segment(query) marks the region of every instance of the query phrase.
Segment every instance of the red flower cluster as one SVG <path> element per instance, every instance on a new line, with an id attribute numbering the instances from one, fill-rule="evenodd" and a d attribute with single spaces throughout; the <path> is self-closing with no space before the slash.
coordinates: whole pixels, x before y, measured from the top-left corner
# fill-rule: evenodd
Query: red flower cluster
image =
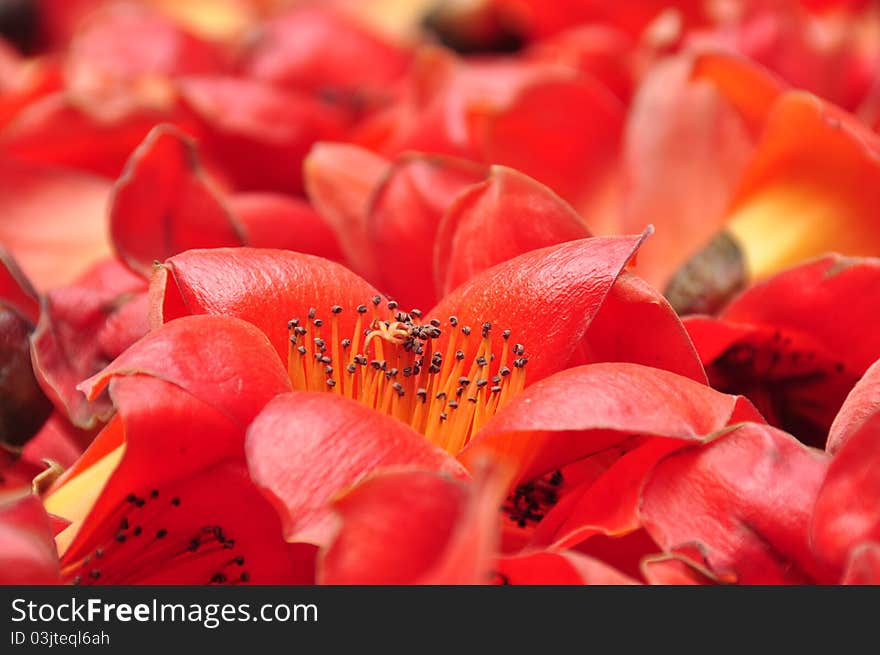
<path id="1" fill-rule="evenodd" d="M 880 584 L 880 284 L 880 40 L 880 7 L 870 1 L 624 2 L 495 0 L 469 3 L 224 0 L 119 2 L 34 0 L 0 52 L 0 584 Z"/>

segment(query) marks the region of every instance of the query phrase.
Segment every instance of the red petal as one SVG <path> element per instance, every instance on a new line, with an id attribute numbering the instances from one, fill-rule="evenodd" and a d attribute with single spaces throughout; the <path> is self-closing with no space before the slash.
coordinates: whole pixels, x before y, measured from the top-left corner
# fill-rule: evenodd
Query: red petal
<path id="1" fill-rule="evenodd" d="M 628 363 L 602 363 L 567 369 L 527 388 L 500 411 L 478 434 L 461 455 L 465 463 L 484 450 L 510 454 L 526 473 L 526 479 L 619 444 L 635 435 L 655 435 L 696 442 L 725 427 L 734 415 L 739 401 L 738 397 L 722 394 L 694 381 L 665 371 Z M 584 403 L 572 403 L 572 398 L 589 399 Z"/>
<path id="2" fill-rule="evenodd" d="M 136 104 L 136 99 L 128 94 L 122 95 L 122 107 L 108 107 L 88 97 L 75 99 L 69 94 L 60 92 L 45 97 L 27 107 L 4 129 L 0 146 L 4 152 L 19 159 L 46 165 L 62 165 L 93 172 L 106 177 L 118 177 L 131 153 L 143 140 L 156 124 L 170 121 L 174 118 L 167 108 L 157 108 Z"/>
<path id="3" fill-rule="evenodd" d="M 877 387 L 880 383 L 880 361 L 873 364 L 864 374 L 858 383 L 854 386 L 841 407 L 831 426 L 825 450 L 833 455 L 837 453 L 862 426 L 880 411 L 880 392 Z"/>
<path id="4" fill-rule="evenodd" d="M 870 259 L 855 259 L 830 255 L 782 273 L 763 283 L 750 288 L 735 300 L 721 313 L 720 318 L 731 322 L 760 324 L 802 332 L 815 338 L 831 352 L 845 361 L 855 374 L 862 374 L 880 355 L 880 334 L 863 328 L 875 320 L 875 308 L 880 306 L 880 262 Z"/>
<path id="5" fill-rule="evenodd" d="M 303 173 L 309 198 L 315 208 L 328 222 L 334 230 L 352 269 L 369 279 L 377 279 L 379 266 L 377 255 L 363 245 L 371 242 L 367 224 L 367 217 L 373 192 L 390 170 L 390 163 L 383 158 L 357 146 L 338 144 L 318 144 L 312 150 L 303 165 Z"/>
<path id="6" fill-rule="evenodd" d="M 622 230 L 635 232 L 648 224 L 655 225 L 656 233 L 640 252 L 635 272 L 652 284 L 662 288 L 668 278 L 690 254 L 700 248 L 722 225 L 725 210 L 752 149 L 752 141 L 735 111 L 724 103 L 715 89 L 705 83 L 698 84 L 690 80 L 691 61 L 684 57 L 675 57 L 653 66 L 646 75 L 632 104 L 626 128 L 623 157 L 627 183 Z"/>
<path id="7" fill-rule="evenodd" d="M 719 319 L 688 318 L 685 323 L 714 386 L 720 390 L 748 395 L 771 423 L 787 430 L 806 443 L 821 446 L 825 444 L 829 428 L 846 396 L 857 379 L 880 354 L 880 339 L 863 327 L 874 321 L 874 297 L 879 302 L 877 281 L 880 269 L 875 261 L 828 256 L 782 273 L 745 291 L 722 312 Z"/>
<path id="8" fill-rule="evenodd" d="M 210 316 L 190 316 L 173 321 L 152 331 L 118 357 L 107 368 L 79 385 L 89 398 L 94 398 L 109 384 L 112 378 L 122 376 L 152 376 L 180 387 L 195 398 L 203 400 L 241 428 L 247 426 L 270 398 L 291 388 L 286 371 L 274 354 L 265 335 L 244 321 L 232 317 Z"/>
<path id="9" fill-rule="evenodd" d="M 479 143 L 480 153 L 486 162 L 495 162 L 517 169 L 547 185 L 578 208 L 588 207 L 593 195 L 604 192 L 609 173 L 616 164 L 624 118 L 622 105 L 609 91 L 587 76 L 579 76 L 568 79 L 563 76 L 547 74 L 546 79 L 523 87 L 510 104 L 486 121 L 485 131 Z"/>
<path id="10" fill-rule="evenodd" d="M 354 311 L 358 305 L 369 302 L 377 293 L 373 287 L 341 265 L 313 256 L 294 252 L 263 249 L 239 248 L 189 251 L 171 258 L 156 272 L 150 289 L 153 302 L 151 319 L 156 325 L 184 315 L 205 313 L 239 317 L 262 329 L 275 347 L 281 360 L 286 362 L 289 344 L 287 321 L 294 317 L 307 318 L 310 308 L 315 308 L 325 318 L 334 304 L 343 307 L 343 312 L 337 316 L 340 334 L 352 334 L 359 314 Z"/>
<path id="11" fill-rule="evenodd" d="M 533 544 L 561 548 L 571 547 L 596 535 L 604 535 L 617 538 L 636 532 L 640 526 L 638 511 L 643 484 L 653 468 L 665 456 L 685 447 L 689 442 L 676 438 L 655 438 L 626 453 L 595 481 L 574 490 L 541 521 L 533 537 Z"/>
<path id="12" fill-rule="evenodd" d="M 744 58 L 722 53 L 707 53 L 697 57 L 693 63 L 692 77 L 697 80 L 710 80 L 722 94 L 740 113 L 753 132 L 759 132 L 778 97 L 787 90 L 788 85 L 769 71 Z"/>
<path id="13" fill-rule="evenodd" d="M 237 194 L 228 198 L 228 204 L 244 229 L 250 246 L 258 248 L 275 248 L 300 252 L 319 256 L 336 261 L 342 261 L 343 257 L 338 241 L 332 230 L 317 212 L 305 201 L 282 194 L 254 192 Z"/>
<path id="14" fill-rule="evenodd" d="M 110 185 L 103 180 L 87 175 L 63 169 L 40 166 L 7 160 L 0 160 L 0 241 L 16 259 L 35 286 L 40 289 L 68 283 L 89 265 L 110 253 L 104 214 Z"/>
<path id="15" fill-rule="evenodd" d="M 38 497 L 28 494 L 22 498 L 0 505 L 0 542 L 3 546 L 0 556 L 0 585 L 28 585 L 59 584 L 60 579 L 58 558 L 49 519 Z"/>
<path id="16" fill-rule="evenodd" d="M 236 188 L 301 194 L 303 189 L 302 162 L 312 145 L 318 141 L 340 139 L 347 125 L 347 118 L 335 108 L 303 94 L 285 91 L 259 81 L 229 77 L 188 77 L 178 82 L 182 102 L 194 113 L 200 151 Z"/>
<path id="17" fill-rule="evenodd" d="M 511 340 L 524 344 L 529 360 L 527 371 L 529 384 L 565 367 L 623 268 L 644 239 L 644 235 L 640 237 L 600 237 L 575 241 L 529 252 L 492 268 L 463 284 L 444 298 L 430 314 L 442 320 L 457 315 L 462 325 L 478 326 L 487 320 L 500 329 L 511 329 Z M 476 340 L 471 340 L 471 355 L 475 355 Z M 447 330 L 440 339 L 441 345 L 446 338 Z"/>
<path id="18" fill-rule="evenodd" d="M 113 409 L 105 396 L 90 403 L 75 386 L 98 371 L 148 331 L 146 281 L 131 274 L 118 262 L 112 260 L 98 276 L 118 275 L 108 288 L 102 288 L 103 279 L 99 277 L 74 286 L 53 289 L 44 298 L 40 319 L 32 338 L 32 357 L 34 369 L 43 388 L 57 406 L 76 427 L 89 429 L 108 418 Z"/>
<path id="19" fill-rule="evenodd" d="M 16 311 L 33 324 L 37 322 L 39 315 L 39 303 L 36 292 L 27 278 L 14 259 L 4 248 L 0 245 L 0 305 L 7 305 Z"/>
<path id="20" fill-rule="evenodd" d="M 393 253 L 395 266 L 379 267 L 376 284 L 405 307 L 431 307 L 437 302 L 435 290 L 435 267 L 444 263 L 445 255 L 435 253 L 443 239 L 438 230 L 445 212 L 463 189 L 485 178 L 486 172 L 484 167 L 465 160 L 434 155 L 422 155 L 410 153 L 400 156 L 395 160 L 382 183 L 375 190 L 370 206 L 368 220 L 369 246 L 379 253 Z"/>
<path id="21" fill-rule="evenodd" d="M 591 362 L 630 362 L 663 369 L 705 383 L 706 375 L 696 350 L 683 324 L 667 301 L 658 291 L 636 276 L 625 272 L 616 281 L 599 312 L 588 329 L 585 339 L 586 358 Z"/>
<path id="22" fill-rule="evenodd" d="M 504 464 L 488 459 L 475 463 L 473 480 L 469 487 L 469 494 L 460 519 L 443 555 L 427 574 L 419 580 L 420 584 L 437 585 L 486 584 L 491 576 L 490 568 L 499 546 L 500 536 L 500 516 L 498 510 L 511 483 L 513 471 Z"/>
<path id="23" fill-rule="evenodd" d="M 288 376 L 264 335 L 251 325 L 232 317 L 188 316 L 154 330 L 122 354 L 106 370 L 79 385 L 92 400 L 108 385 L 117 414 L 54 491 L 56 495 L 98 461 L 124 443 L 122 458 L 102 490 L 92 489 L 89 493 L 102 492 L 91 503 L 85 495 L 79 502 L 90 508 L 87 525 L 97 526 L 130 493 L 168 484 L 207 469 L 223 460 L 244 460 L 244 430 L 269 399 L 290 389 Z M 89 544 L 88 529 L 80 530 L 70 549 L 76 552 Z"/>
<path id="24" fill-rule="evenodd" d="M 94 437 L 94 433 L 78 429 L 70 423 L 67 418 L 56 411 L 49 418 L 38 433 L 23 447 L 22 457 L 31 462 L 41 462 L 46 459 L 56 462 L 65 469 L 71 468 Z"/>
<path id="25" fill-rule="evenodd" d="M 514 170 L 494 165 L 488 179 L 469 188 L 455 199 L 444 215 L 437 238 L 435 254 L 436 274 L 441 294 L 446 294 L 461 284 L 492 266 L 532 250 L 591 236 L 580 217 L 570 206 L 547 187 Z"/>
<path id="26" fill-rule="evenodd" d="M 716 584 L 715 580 L 709 571 L 700 569 L 690 560 L 677 554 L 665 554 L 647 558 L 642 563 L 642 573 L 647 583 L 653 585 L 699 585 Z"/>
<path id="27" fill-rule="evenodd" d="M 719 575 L 732 575 L 741 584 L 771 584 L 828 580 L 828 571 L 812 556 L 808 532 L 810 513 L 829 461 L 823 453 L 805 447 L 787 434 L 768 426 L 745 424 L 702 447 L 673 454 L 655 467 L 642 492 L 641 514 L 644 526 L 665 551 L 690 542 L 705 546 L 707 560 L 712 570 Z"/>
<path id="28" fill-rule="evenodd" d="M 283 14 L 265 24 L 249 57 L 247 72 L 254 77 L 294 88 L 311 90 L 332 89 L 367 89 L 375 92 L 384 90 L 388 84 L 403 73 L 409 58 L 408 54 L 383 41 L 338 13 L 319 6 L 294 9 Z"/>
<path id="29" fill-rule="evenodd" d="M 342 528 L 321 559 L 320 580 L 321 584 L 407 584 L 418 580 L 442 555 L 462 513 L 467 497 L 467 487 L 444 477 L 419 471 L 384 474 L 369 478 L 336 501 L 333 507 L 342 520 Z"/>
<path id="30" fill-rule="evenodd" d="M 532 554 L 501 558 L 496 564 L 498 574 L 505 584 L 520 585 L 623 585 L 638 584 L 635 580 L 623 574 L 599 560 L 573 552 L 540 551 Z"/>
<path id="31" fill-rule="evenodd" d="M 75 92 L 97 94 L 123 90 L 126 83 L 131 84 L 147 78 L 160 78 L 176 75 L 212 71 L 222 67 L 223 61 L 218 48 L 183 31 L 171 21 L 145 7 L 132 4 L 121 4 L 93 13 L 82 23 L 68 49 L 66 61 L 67 83 Z"/>
<path id="32" fill-rule="evenodd" d="M 252 478 L 276 506 L 283 520 L 288 540 L 326 545 L 334 527 L 329 503 L 335 495 L 353 485 L 377 469 L 398 466 L 415 466 L 463 477 L 467 475 L 455 460 L 406 425 L 354 401 L 329 393 L 298 392 L 280 397 L 269 403 L 248 429 L 247 456 Z"/>
<path id="33" fill-rule="evenodd" d="M 745 250 L 751 274 L 756 277 L 768 275 L 830 251 L 856 256 L 876 256 L 880 250 L 880 241 L 873 220 L 880 207 L 880 186 L 874 182 L 880 178 L 880 138 L 857 118 L 814 96 L 800 91 L 784 93 L 773 106 L 755 153 L 741 180 L 728 213 L 728 228 Z M 803 134 L 811 134 L 808 143 L 803 138 Z"/>
<path id="34" fill-rule="evenodd" d="M 612 6 L 601 0 L 555 0 L 551 4 L 541 0 L 492 0 L 492 4 L 508 13 L 508 20 L 513 20 L 533 38 L 538 39 L 560 32 L 570 26 L 585 23 L 610 24 L 634 35 L 639 35 L 671 5 L 664 0 L 628 0 Z M 704 17 L 704 3 L 693 0 L 681 0 L 673 5 L 678 18 L 688 25 Z"/>
<path id="35" fill-rule="evenodd" d="M 110 212 L 111 232 L 117 252 L 132 269 L 146 275 L 152 270 L 153 262 L 195 247 L 218 247 L 243 245 L 244 239 L 241 229 L 201 171 L 196 155 L 194 144 L 175 128 L 168 126 L 159 126 L 152 130 L 143 143 L 133 154 L 114 190 Z"/>
<path id="36" fill-rule="evenodd" d="M 100 584 L 206 585 L 216 573 L 222 573 L 230 583 L 246 582 L 250 584 L 313 584 L 315 550 L 308 546 L 288 544 L 284 541 L 279 518 L 272 507 L 253 485 L 243 462 L 224 462 L 167 486 L 159 486 L 159 502 L 168 503 L 171 497 L 179 499 L 179 505 L 168 509 L 155 517 L 153 524 L 144 527 L 146 531 L 166 530 L 165 540 L 183 541 L 183 550 L 192 538 L 205 538 L 203 526 L 218 526 L 225 538 L 234 541 L 234 547 L 220 549 L 219 557 L 206 555 L 213 544 L 207 543 L 190 558 L 185 554 L 158 560 L 150 557 L 150 551 L 127 551 L 116 544 L 104 545 L 102 558 L 89 564 L 87 570 L 93 567 L 101 572 Z M 75 556 L 65 554 L 65 564 Z M 233 560 L 241 556 L 241 565 Z M 149 541 L 150 535 L 146 534 L 141 537 Z"/>
<path id="37" fill-rule="evenodd" d="M 880 415 L 875 414 L 861 423 L 848 437 L 845 443 L 839 447 L 828 469 L 827 475 L 818 494 L 813 511 L 811 530 L 815 551 L 833 565 L 842 568 L 853 548 L 865 542 L 872 541 L 880 542 L 880 481 L 877 472 L 880 461 L 880 447 L 877 440 L 880 435 Z"/>
<path id="38" fill-rule="evenodd" d="M 856 547 L 851 554 L 847 567 L 840 584 L 851 585 L 880 585 L 880 544 L 871 542 Z"/>

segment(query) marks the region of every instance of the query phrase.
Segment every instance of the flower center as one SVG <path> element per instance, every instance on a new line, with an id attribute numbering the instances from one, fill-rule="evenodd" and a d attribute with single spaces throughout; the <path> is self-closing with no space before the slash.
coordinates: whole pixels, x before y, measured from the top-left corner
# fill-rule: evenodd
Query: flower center
<path id="1" fill-rule="evenodd" d="M 527 360 L 523 344 L 512 343 L 510 330 L 496 331 L 488 321 L 475 328 L 462 324 L 454 315 L 443 322 L 437 319 L 423 321 L 421 311 L 400 312 L 396 302 L 390 301 L 385 312 L 377 295 L 370 304 L 356 307 L 357 318 L 352 334 L 341 335 L 338 318 L 344 309 L 338 305 L 331 307 L 328 323 L 312 308 L 306 319 L 294 318 L 287 323 L 290 336 L 288 372 L 294 390 L 327 391 L 350 398 L 405 422 L 451 453 L 459 452 L 487 420 L 524 387 Z"/>
<path id="2" fill-rule="evenodd" d="M 245 558 L 236 548 L 236 541 L 229 537 L 220 525 L 208 525 L 185 529 L 172 528 L 167 521 L 174 518 L 170 513 L 181 507 L 181 497 L 161 498 L 158 490 L 153 490 L 142 497 L 132 492 L 93 532 L 89 542 L 91 550 L 83 555 L 65 555 L 62 561 L 62 576 L 73 584 L 131 584 L 148 582 L 156 576 L 182 566 L 201 579 L 194 579 L 193 583 L 216 584 L 248 582 L 250 576 L 245 568 Z"/>

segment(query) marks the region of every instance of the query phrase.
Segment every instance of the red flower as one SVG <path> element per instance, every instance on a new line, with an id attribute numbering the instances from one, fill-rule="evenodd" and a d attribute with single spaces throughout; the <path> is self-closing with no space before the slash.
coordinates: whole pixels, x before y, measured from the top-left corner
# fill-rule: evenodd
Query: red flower
<path id="1" fill-rule="evenodd" d="M 880 520 L 877 509 L 880 487 L 876 473 L 878 462 L 878 416 L 877 389 L 880 378 L 880 364 L 875 363 L 868 370 L 847 398 L 831 428 L 826 448 L 833 456 L 816 501 L 811 523 L 811 538 L 816 552 L 840 574 L 842 583 L 877 584 L 880 580 Z"/>
<path id="2" fill-rule="evenodd" d="M 716 317 L 686 317 L 685 323 L 715 389 L 748 396 L 769 422 L 790 432 L 806 443 L 822 447 L 832 422 L 845 398 L 857 380 L 880 355 L 880 340 L 864 326 L 874 323 L 880 270 L 875 260 L 862 260 L 828 256 L 782 273 L 745 291 Z"/>

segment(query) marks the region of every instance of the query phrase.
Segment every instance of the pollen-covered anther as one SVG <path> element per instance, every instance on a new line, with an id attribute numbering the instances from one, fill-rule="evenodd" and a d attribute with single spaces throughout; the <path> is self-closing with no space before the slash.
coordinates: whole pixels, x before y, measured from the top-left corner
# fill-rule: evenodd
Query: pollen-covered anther
<path id="1" fill-rule="evenodd" d="M 443 321 L 437 318 L 424 319 L 420 309 L 400 310 L 397 302 L 389 301 L 384 308 L 378 296 L 352 310 L 337 304 L 329 308 L 326 323 L 320 319 L 320 310 L 310 310 L 307 322 L 295 317 L 288 322 L 289 335 L 288 374 L 295 390 L 329 391 L 352 399 L 404 421 L 450 452 L 457 453 L 479 428 L 524 387 L 526 358 L 523 344 L 510 344 L 511 330 L 496 331 L 490 321 L 482 322 L 474 329 L 452 316 Z"/>

